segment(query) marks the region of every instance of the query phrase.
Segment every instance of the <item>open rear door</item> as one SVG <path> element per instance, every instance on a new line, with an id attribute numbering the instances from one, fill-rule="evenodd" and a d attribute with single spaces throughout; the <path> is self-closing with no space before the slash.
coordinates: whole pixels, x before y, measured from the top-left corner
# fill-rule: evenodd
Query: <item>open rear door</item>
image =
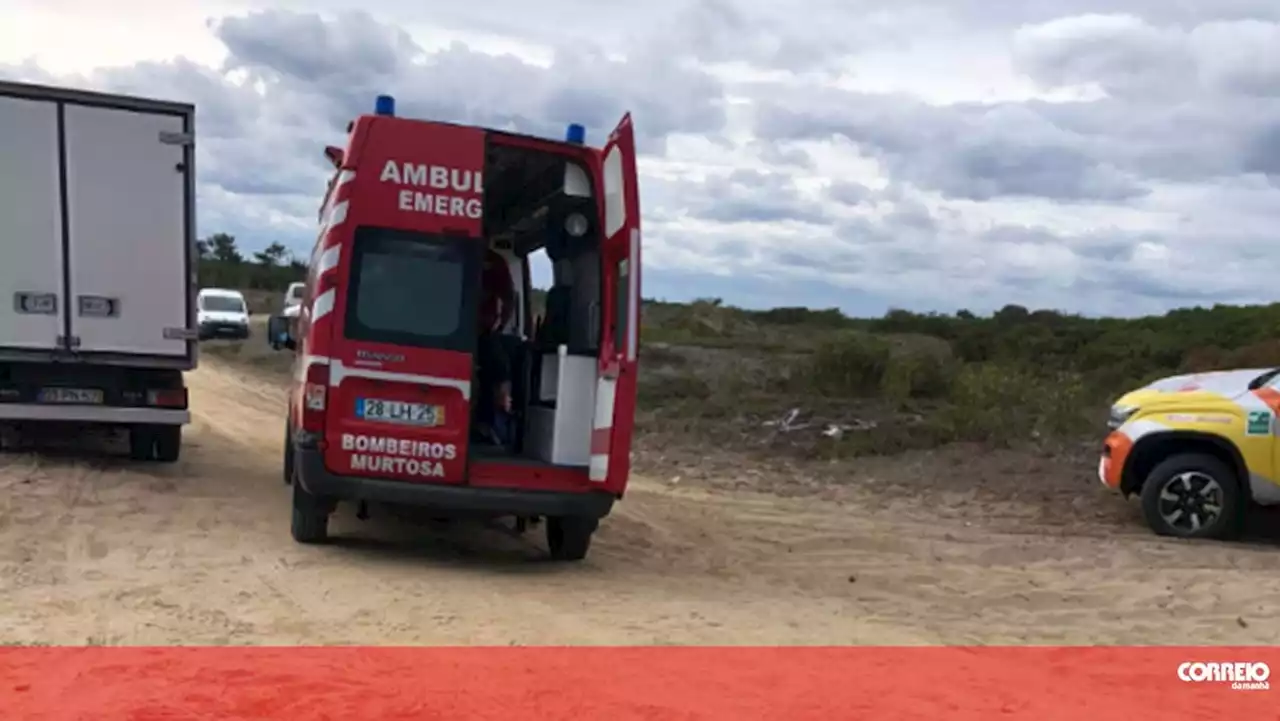
<path id="1" fill-rule="evenodd" d="M 634 421 L 640 301 L 640 213 L 635 143 L 631 117 L 628 112 L 610 136 L 602 155 L 603 217 L 605 239 L 602 248 L 602 267 L 605 319 L 600 353 L 591 449 L 590 479 L 619 494 L 626 485 Z"/>

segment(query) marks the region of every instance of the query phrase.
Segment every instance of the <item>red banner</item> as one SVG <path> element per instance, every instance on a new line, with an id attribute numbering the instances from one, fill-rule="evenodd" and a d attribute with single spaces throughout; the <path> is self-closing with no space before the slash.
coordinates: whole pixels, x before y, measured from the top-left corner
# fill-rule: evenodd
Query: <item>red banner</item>
<path id="1" fill-rule="evenodd" d="M 1206 719 L 1280 720 L 1280 692 L 1271 688 L 1270 669 L 1280 665 L 1280 648 L 1176 648 L 935 648 L 698 648 L 692 647 L 330 648 L 57 648 L 0 648 L 0 717 L 8 721 L 175 721 L 179 719 L 340 721 L 571 719 L 575 721 L 768 719 L 775 721 L 851 719 L 942 720 L 1119 721 Z"/>

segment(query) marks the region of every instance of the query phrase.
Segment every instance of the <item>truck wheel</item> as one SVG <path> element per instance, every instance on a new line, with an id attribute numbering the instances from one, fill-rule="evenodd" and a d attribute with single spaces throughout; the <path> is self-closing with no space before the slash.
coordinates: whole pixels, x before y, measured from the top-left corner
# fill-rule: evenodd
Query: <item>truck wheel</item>
<path id="1" fill-rule="evenodd" d="M 549 518 L 546 525 L 547 542 L 552 559 L 560 561 L 577 561 L 585 558 L 589 550 L 592 536 L 598 526 L 598 520 L 593 518 L 568 516 Z"/>
<path id="2" fill-rule="evenodd" d="M 304 544 L 316 544 L 325 542 L 328 538 L 328 529 L 329 513 L 315 497 L 304 489 L 300 483 L 293 483 L 293 494 L 291 533 L 296 542 Z"/>
<path id="3" fill-rule="evenodd" d="M 150 461 L 155 457 L 156 435 L 150 427 L 133 427 L 128 431 L 129 439 L 130 459 L 137 461 Z"/>
<path id="4" fill-rule="evenodd" d="M 1241 491 L 1240 481 L 1230 467 L 1211 455 L 1189 453 L 1174 455 L 1157 465 L 1145 479 L 1141 494 L 1141 503 L 1144 519 L 1157 535 L 1194 539 L 1225 539 L 1238 535 L 1241 529 L 1246 501 Z"/>
<path id="5" fill-rule="evenodd" d="M 154 442 L 154 456 L 157 461 L 164 463 L 176 463 L 180 458 L 182 443 L 182 427 L 177 425 L 157 427 L 153 432 Z"/>

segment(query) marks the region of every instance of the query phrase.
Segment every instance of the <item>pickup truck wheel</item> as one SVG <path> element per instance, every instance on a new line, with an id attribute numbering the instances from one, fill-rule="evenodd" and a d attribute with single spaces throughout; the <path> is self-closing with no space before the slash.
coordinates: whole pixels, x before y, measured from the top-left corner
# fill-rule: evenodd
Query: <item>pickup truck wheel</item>
<path id="1" fill-rule="evenodd" d="M 304 544 L 315 544 L 324 543 L 328 538 L 328 523 L 330 514 L 317 498 L 305 490 L 300 483 L 292 483 L 293 495 L 291 533 L 296 542 Z"/>
<path id="2" fill-rule="evenodd" d="M 1145 479 L 1141 494 L 1142 511 L 1146 521 L 1155 533 L 1162 536 L 1198 539 L 1225 539 L 1238 535 L 1241 529 L 1246 500 L 1241 491 L 1240 481 L 1230 467 L 1211 455 L 1189 453 L 1175 455 L 1158 464 Z"/>
<path id="3" fill-rule="evenodd" d="M 150 461 L 155 457 L 156 435 L 150 427 L 135 427 L 128 430 L 130 459 L 137 461 Z"/>
<path id="4" fill-rule="evenodd" d="M 598 520 L 593 518 L 567 516 L 549 518 L 545 527 L 551 558 L 559 561 L 578 561 L 585 558 L 589 550 L 592 536 L 598 526 Z"/>
<path id="5" fill-rule="evenodd" d="M 154 456 L 156 460 L 165 463 L 174 463 L 178 461 L 181 455 L 182 439 L 182 427 L 177 425 L 158 427 L 153 433 L 154 441 Z"/>

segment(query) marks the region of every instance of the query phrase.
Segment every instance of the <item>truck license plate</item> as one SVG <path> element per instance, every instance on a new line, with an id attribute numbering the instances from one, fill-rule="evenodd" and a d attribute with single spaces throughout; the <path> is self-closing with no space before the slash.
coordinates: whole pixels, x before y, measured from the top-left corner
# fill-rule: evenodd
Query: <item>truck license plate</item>
<path id="1" fill-rule="evenodd" d="M 95 405 L 103 403 L 103 391 L 98 389 L 62 388 L 43 388 L 38 396 L 41 403 L 62 404 L 74 404 Z"/>
<path id="2" fill-rule="evenodd" d="M 384 422 L 427 427 L 444 425 L 444 407 L 436 405 L 370 398 L 357 398 L 356 403 L 356 416 L 362 420 Z"/>

